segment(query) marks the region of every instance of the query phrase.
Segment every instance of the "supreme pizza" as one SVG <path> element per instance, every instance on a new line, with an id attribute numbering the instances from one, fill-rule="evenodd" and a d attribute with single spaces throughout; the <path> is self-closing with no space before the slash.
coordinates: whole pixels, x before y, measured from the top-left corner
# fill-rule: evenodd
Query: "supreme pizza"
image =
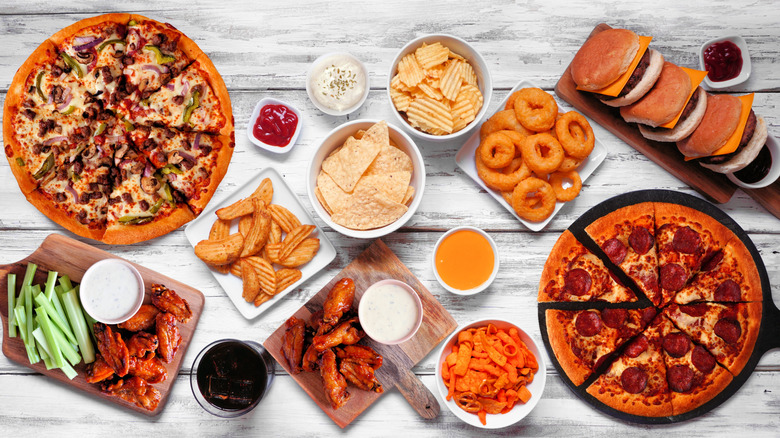
<path id="1" fill-rule="evenodd" d="M 539 287 L 538 301 L 543 305 L 548 344 L 562 370 L 571 382 L 605 405 L 622 412 L 643 417 L 665 417 L 683 414 L 707 403 L 724 390 L 744 368 L 751 356 L 757 340 L 761 321 L 763 297 L 759 273 L 750 252 L 738 236 L 714 218 L 698 210 L 674 203 L 644 202 L 623 207 L 597 218 L 584 228 L 581 242 L 568 230 L 562 234 L 546 262 Z M 629 292 L 616 293 L 621 287 Z"/>
<path id="2" fill-rule="evenodd" d="M 108 14 L 82 20 L 59 31 L 40 45 L 17 71 L 5 100 L 3 125 L 4 151 L 21 190 L 30 202 L 51 219 L 78 235 L 113 244 L 126 244 L 147 240 L 170 232 L 196 217 L 208 203 L 226 172 L 235 145 L 233 119 L 230 99 L 221 77 L 209 59 L 194 42 L 169 24 L 130 14 Z"/>

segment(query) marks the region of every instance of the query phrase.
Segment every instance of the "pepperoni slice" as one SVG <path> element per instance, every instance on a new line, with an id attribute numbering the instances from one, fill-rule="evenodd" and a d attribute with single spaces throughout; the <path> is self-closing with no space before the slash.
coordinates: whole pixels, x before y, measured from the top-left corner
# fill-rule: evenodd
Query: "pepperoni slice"
<path id="1" fill-rule="evenodd" d="M 694 366 L 700 371 L 706 374 L 710 372 L 715 368 L 716 362 L 715 358 L 705 349 L 702 346 L 696 345 L 693 350 L 691 359 Z"/>
<path id="2" fill-rule="evenodd" d="M 708 309 L 707 304 L 703 303 L 696 304 L 681 306 L 679 306 L 680 310 L 684 313 L 691 316 L 698 317 L 704 316 L 706 314 Z"/>
<path id="3" fill-rule="evenodd" d="M 627 248 L 622 242 L 615 238 L 613 238 L 606 241 L 602 246 L 602 248 L 606 254 L 614 264 L 619 265 L 622 263 L 626 256 L 627 252 Z"/>
<path id="4" fill-rule="evenodd" d="M 715 334 L 722 338 L 726 342 L 730 344 L 736 343 L 739 339 L 741 335 L 742 331 L 740 326 L 738 322 L 734 320 L 730 319 L 720 319 L 715 325 L 714 330 Z"/>
<path id="5" fill-rule="evenodd" d="M 654 246 L 654 237 L 645 227 L 635 227 L 629 237 L 629 244 L 635 252 L 641 255 L 645 254 Z"/>
<path id="6" fill-rule="evenodd" d="M 586 311 L 581 313 L 576 317 L 575 326 L 576 329 L 579 334 L 585 337 L 590 337 L 599 333 L 601 329 L 601 320 L 597 311 Z"/>
<path id="7" fill-rule="evenodd" d="M 674 365 L 667 370 L 667 379 L 670 389 L 676 392 L 688 392 L 692 387 L 694 374 L 692 369 L 686 365 Z"/>
<path id="8" fill-rule="evenodd" d="M 740 301 L 741 297 L 741 291 L 739 286 L 734 280 L 728 279 L 718 286 L 714 293 L 714 299 L 717 301 L 724 301 L 735 302 Z"/>
<path id="9" fill-rule="evenodd" d="M 643 327 L 647 326 L 655 317 L 657 313 L 656 308 L 652 307 L 651 307 L 644 309 L 641 316 Z"/>
<path id="10" fill-rule="evenodd" d="M 573 295 L 580 296 L 584 295 L 589 292 L 592 282 L 590 274 L 583 269 L 577 268 L 569 271 L 565 274 L 563 292 Z"/>
<path id="11" fill-rule="evenodd" d="M 639 367 L 629 367 L 622 372 L 621 377 L 621 384 L 626 392 L 633 394 L 641 393 L 646 387 L 648 379 L 647 373 Z"/>
<path id="12" fill-rule="evenodd" d="M 706 272 L 710 271 L 716 268 L 722 260 L 724 256 L 723 250 L 718 250 L 713 252 L 712 252 L 705 256 L 702 263 L 701 271 Z"/>
<path id="13" fill-rule="evenodd" d="M 630 358 L 636 358 L 645 351 L 646 351 L 649 345 L 647 338 L 643 335 L 640 335 L 632 341 L 626 348 L 624 352 L 625 355 Z"/>
<path id="14" fill-rule="evenodd" d="M 691 346 L 691 341 L 684 333 L 674 332 L 666 335 L 663 339 L 662 345 L 664 350 L 671 356 L 677 358 L 684 356 L 689 350 Z"/>
<path id="15" fill-rule="evenodd" d="M 693 254 L 698 250 L 701 243 L 701 239 L 698 232 L 686 226 L 678 229 L 675 233 L 672 244 L 672 248 L 676 251 L 688 254 Z"/>
<path id="16" fill-rule="evenodd" d="M 663 288 L 672 291 L 678 291 L 684 287 L 687 280 L 687 275 L 685 269 L 679 265 L 672 262 L 661 267 L 660 274 L 660 283 Z"/>
<path id="17" fill-rule="evenodd" d="M 601 311 L 601 317 L 607 327 L 616 329 L 623 326 L 628 317 L 628 311 L 625 309 L 616 309 L 608 308 Z"/>

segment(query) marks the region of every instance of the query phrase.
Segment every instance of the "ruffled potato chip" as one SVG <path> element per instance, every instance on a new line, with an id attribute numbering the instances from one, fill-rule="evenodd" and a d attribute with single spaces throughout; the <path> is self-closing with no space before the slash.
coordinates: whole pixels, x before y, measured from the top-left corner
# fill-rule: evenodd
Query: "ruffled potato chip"
<path id="1" fill-rule="evenodd" d="M 414 52 L 417 61 L 423 69 L 429 69 L 435 66 L 446 62 L 449 56 L 450 50 L 437 41 L 436 43 L 429 45 L 424 44 Z"/>
<path id="2" fill-rule="evenodd" d="M 425 73 L 417 61 L 414 53 L 410 53 L 400 60 L 397 67 L 400 81 L 409 87 L 414 87 L 425 78 Z"/>
<path id="3" fill-rule="evenodd" d="M 428 132 L 439 134 L 448 134 L 453 132 L 453 118 L 451 110 L 448 104 L 425 97 L 413 101 L 407 110 L 407 118 L 412 126 Z"/>

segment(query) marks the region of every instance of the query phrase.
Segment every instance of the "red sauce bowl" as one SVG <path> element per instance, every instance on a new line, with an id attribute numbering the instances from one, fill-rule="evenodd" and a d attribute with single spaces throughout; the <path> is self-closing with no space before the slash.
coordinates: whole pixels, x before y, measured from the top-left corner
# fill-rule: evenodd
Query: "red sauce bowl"
<path id="1" fill-rule="evenodd" d="M 302 120 L 300 112 L 293 106 L 288 103 L 272 98 L 263 98 L 256 104 L 249 122 L 247 126 L 247 135 L 250 141 L 255 145 L 270 152 L 281 154 L 289 152 L 296 142 L 302 127 Z M 281 106 L 286 107 L 286 111 L 294 115 L 297 120 L 294 130 L 290 136 L 289 142 L 285 145 L 279 146 L 265 142 L 255 134 L 256 126 L 261 115 L 261 111 L 269 105 L 272 106 Z M 278 116 L 279 111 L 274 111 L 273 117 Z"/>

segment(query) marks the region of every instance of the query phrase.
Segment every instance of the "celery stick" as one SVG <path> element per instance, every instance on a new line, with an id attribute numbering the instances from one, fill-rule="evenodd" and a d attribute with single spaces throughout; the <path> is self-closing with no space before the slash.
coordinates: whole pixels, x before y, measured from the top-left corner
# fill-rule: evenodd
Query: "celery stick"
<path id="1" fill-rule="evenodd" d="M 28 285 L 23 285 L 25 298 L 24 297 L 25 313 L 25 317 L 27 336 L 26 336 L 29 343 L 33 338 L 32 334 L 33 328 L 33 323 L 32 310 L 33 304 L 31 287 Z M 29 264 L 28 266 L 28 272 L 29 270 Z"/>
<path id="2" fill-rule="evenodd" d="M 32 263 L 28 263 L 26 268 L 26 272 L 22 283 L 22 287 L 27 286 L 31 286 L 32 284 L 33 278 L 38 266 L 36 264 Z"/>
<path id="3" fill-rule="evenodd" d="M 60 368 L 64 366 L 65 361 L 56 341 L 53 331 L 53 325 L 49 319 L 46 310 L 42 307 L 36 308 L 37 314 L 36 318 L 44 334 L 46 340 L 49 346 L 50 352 L 49 352 L 55 365 Z"/>
<path id="4" fill-rule="evenodd" d="M 80 362 L 81 358 L 74 346 L 70 344 L 62 333 L 56 325 L 52 325 L 52 333 L 59 348 L 65 358 L 74 366 Z M 37 310 L 40 308 L 36 308 L 36 312 Z"/>
<path id="5" fill-rule="evenodd" d="M 64 321 L 67 322 L 66 314 L 62 305 L 60 296 L 56 293 L 52 293 L 52 295 L 49 300 L 53 306 L 56 311 L 58 316 Z M 72 327 L 69 327 L 72 332 Z"/>
<path id="6" fill-rule="evenodd" d="M 27 336 L 25 308 L 18 305 L 14 310 L 16 318 L 20 325 L 19 333 L 25 346 L 28 357 L 28 359 L 32 365 L 41 360 L 34 345 L 34 341 L 31 337 L 29 340 Z"/>
<path id="7" fill-rule="evenodd" d="M 71 380 L 77 376 L 77 372 L 66 362 L 63 367 L 60 367 L 60 368 L 66 376 L 67 377 Z"/>
<path id="8" fill-rule="evenodd" d="M 8 329 L 10 337 L 16 337 L 16 323 L 15 316 L 13 310 L 15 306 L 15 302 L 16 274 L 10 274 L 7 276 L 8 292 L 8 309 L 9 313 L 8 322 Z"/>
<path id="9" fill-rule="evenodd" d="M 62 300 L 72 328 L 77 339 L 80 351 L 85 363 L 90 363 L 94 361 L 95 357 L 95 353 L 94 349 L 87 326 L 82 309 L 74 291 L 70 291 L 62 294 Z"/>
<path id="10" fill-rule="evenodd" d="M 63 292 L 66 292 L 72 289 L 73 287 L 69 278 L 67 275 L 64 275 L 60 277 L 59 282 L 62 287 Z"/>
<path id="11" fill-rule="evenodd" d="M 46 311 L 50 320 L 55 323 L 67 338 L 69 342 L 76 344 L 77 340 L 73 334 L 67 321 L 62 319 L 52 304 L 46 298 L 44 294 L 40 294 L 33 299 L 39 306 L 44 308 Z"/>
<path id="12" fill-rule="evenodd" d="M 37 284 L 32 286 L 32 292 L 33 298 L 42 292 L 40 285 Z"/>
<path id="13" fill-rule="evenodd" d="M 45 289 L 44 289 L 47 299 L 51 299 L 51 295 L 54 291 L 54 287 L 56 286 L 56 282 L 58 274 L 58 271 L 49 271 L 48 273 L 47 280 L 45 284 Z"/>
<path id="14" fill-rule="evenodd" d="M 37 350 L 46 367 L 47 371 L 57 367 L 53 363 L 50 357 L 46 351 L 46 349 L 41 341 L 42 338 L 45 343 L 45 339 L 42 332 L 39 327 L 34 330 L 33 335 L 36 341 Z M 39 340 L 39 333 L 41 335 Z"/>

